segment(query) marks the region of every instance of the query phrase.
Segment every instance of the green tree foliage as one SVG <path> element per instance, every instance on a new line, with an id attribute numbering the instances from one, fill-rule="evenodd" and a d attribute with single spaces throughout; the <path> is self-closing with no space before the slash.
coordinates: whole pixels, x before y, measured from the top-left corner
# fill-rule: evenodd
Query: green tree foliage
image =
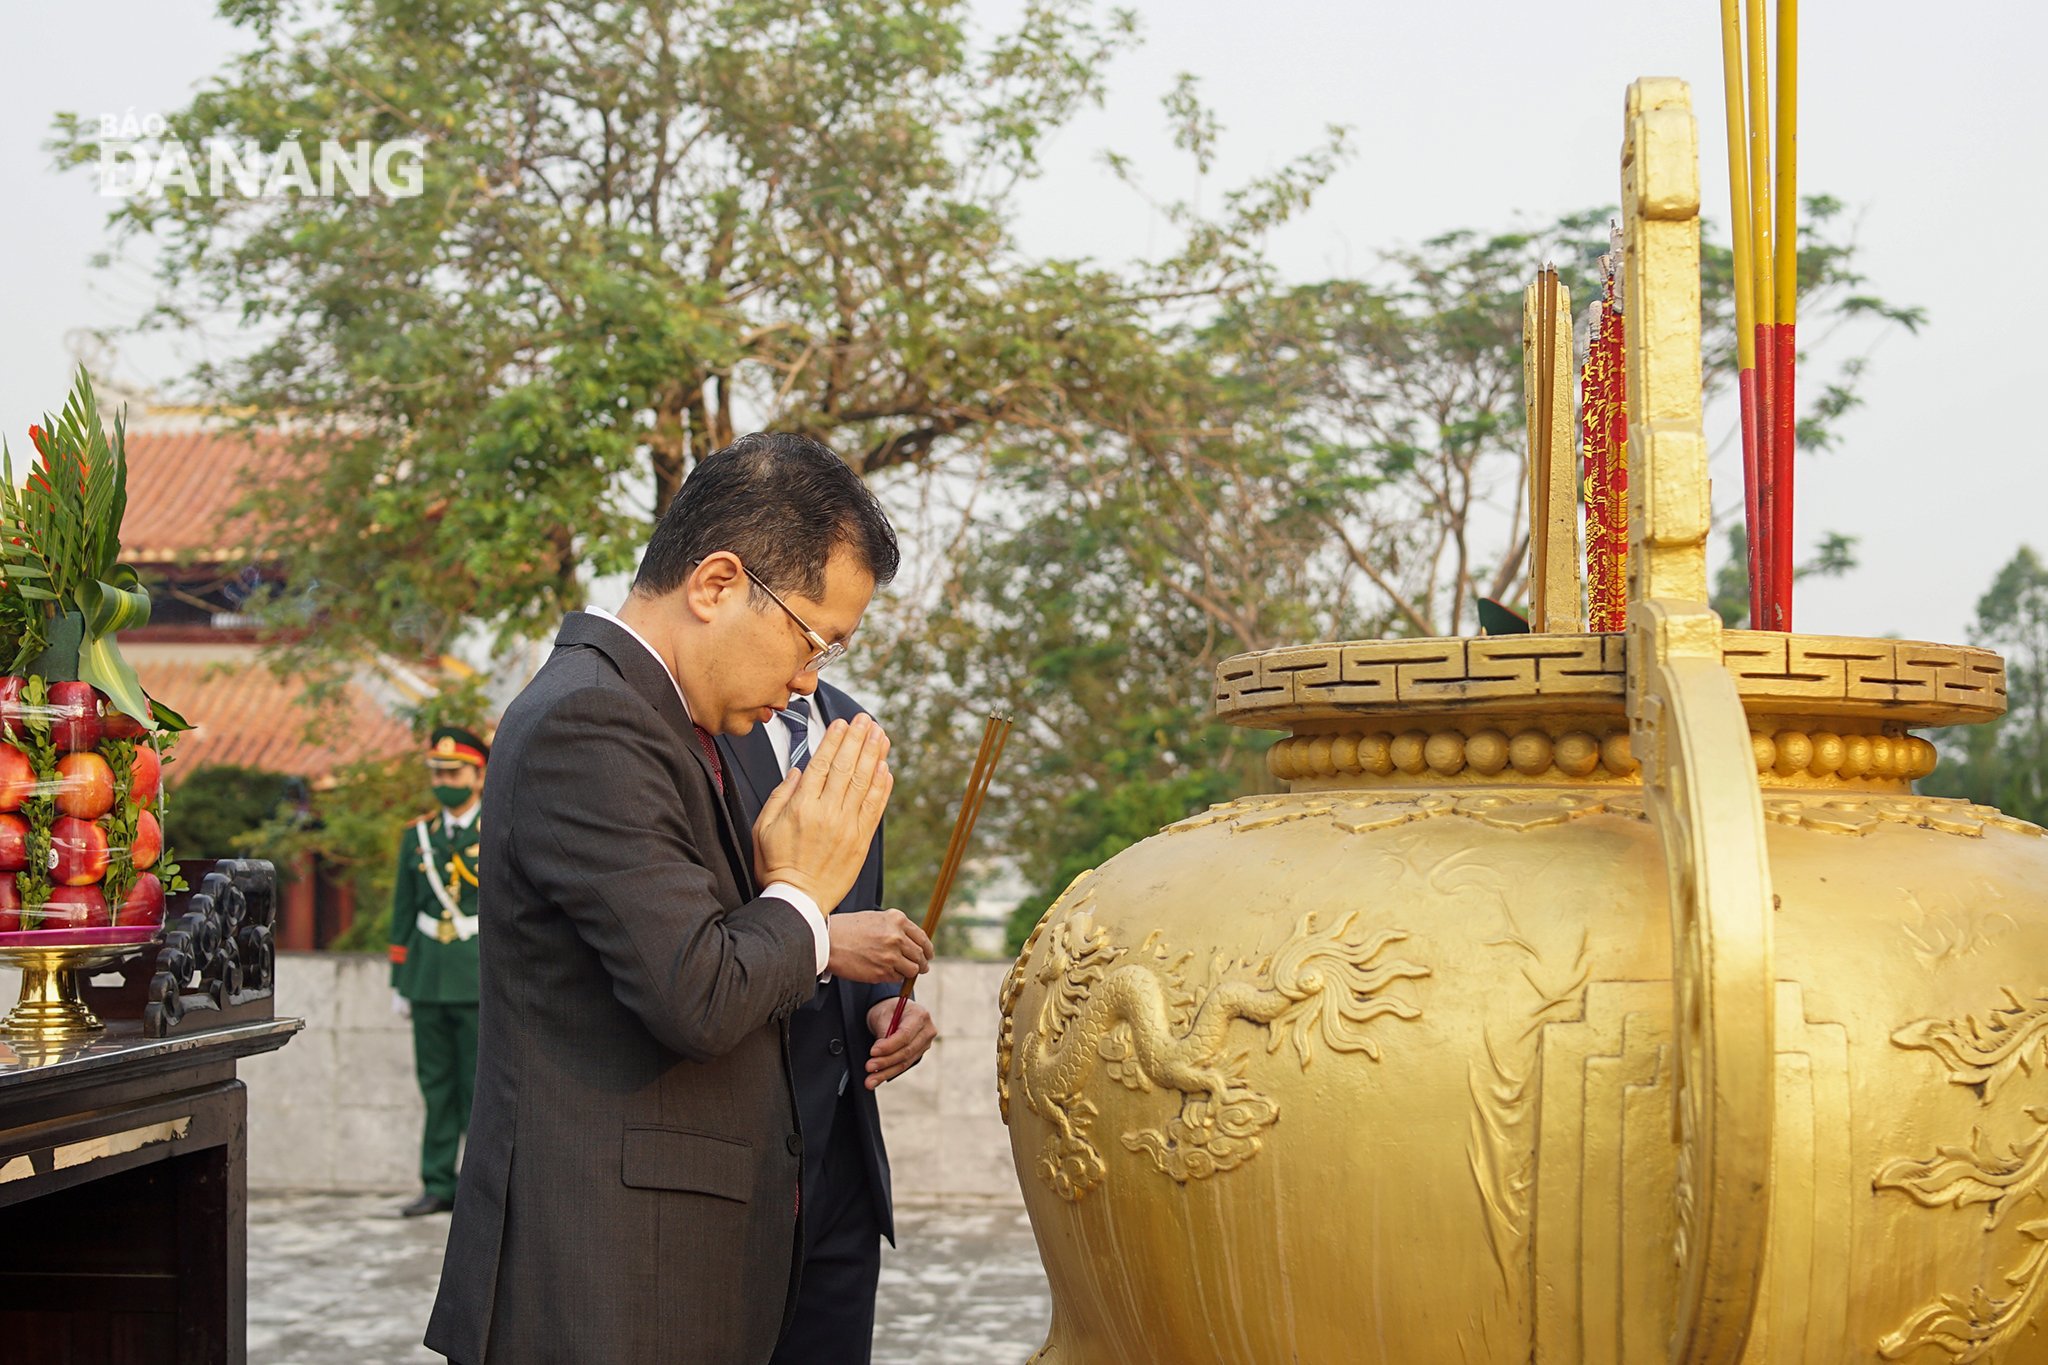
<path id="1" fill-rule="evenodd" d="M 352 764 L 336 774 L 336 781 L 313 791 L 300 777 L 232 765 L 209 765 L 194 770 L 172 794 L 168 809 L 168 827 L 187 857 L 257 857 L 273 861 L 284 881 L 292 880 L 304 854 L 315 856 L 326 875 L 344 880 L 355 892 L 356 916 L 350 928 L 329 947 L 339 950 L 381 950 L 385 938 L 398 842 L 405 824 L 431 808 L 421 768 L 414 756 Z"/>
<path id="2" fill-rule="evenodd" d="M 889 821 L 890 898 L 904 905 L 923 905 L 943 850 L 984 714 L 1003 707 L 1019 717 L 976 837 L 980 848 L 1000 847 L 1022 863 L 1034 889 L 1011 920 L 1012 947 L 1070 878 L 1191 811 L 1255 787 L 1268 738 L 1216 723 L 1207 718 L 1208 671 L 1232 638 L 1186 596 L 1163 590 L 1131 556 L 1120 524 L 1076 508 L 1072 516 L 1049 515 L 1017 536 L 988 532 L 975 537 L 945 609 L 893 651 L 876 677 L 891 727 L 915 759 L 917 780 L 899 785 Z"/>
<path id="3" fill-rule="evenodd" d="M 634 5 L 563 3 L 308 6 L 247 0 L 230 10 L 257 40 L 217 84 L 169 119 L 173 138 L 202 165 L 209 138 L 273 146 L 299 130 L 342 141 L 413 137 L 425 143 L 425 194 L 413 199 L 251 201 L 181 193 L 128 203 L 117 226 L 161 244 L 162 326 L 228 307 L 265 343 L 197 376 L 208 395 L 268 423 L 290 413 L 306 447 L 303 467 L 255 500 L 294 595 L 269 605 L 288 667 L 347 666 L 366 649 L 431 655 L 480 622 L 505 642 L 548 630 L 591 575 L 630 568 L 648 523 L 695 458 L 731 437 L 738 420 L 818 433 L 886 491 L 995 477 L 1022 515 L 1041 521 L 1077 500 L 1111 540 L 1117 515 L 1151 515 L 1122 464 L 1134 455 L 1194 488 L 1178 510 L 1182 541 L 1132 541 L 1140 593 L 1183 589 L 1175 556 L 1205 555 L 1205 581 L 1184 588 L 1249 620 L 1264 582 L 1244 573 L 1246 548 L 1213 537 L 1215 495 L 1257 487 L 1189 377 L 1220 366 L 1203 315 L 1268 286 L 1264 237 L 1304 205 L 1341 156 L 1342 136 L 1223 196 L 1217 213 L 1167 206 L 1178 237 L 1162 260 L 1122 267 L 1029 258 L 1008 231 L 1013 196 L 1044 139 L 1097 90 L 1102 63 L 1132 36 L 1130 17 L 1069 0 L 1038 0 L 989 44 L 969 44 L 956 0 L 839 4 L 800 0 Z M 902 789 L 895 829 L 899 849 L 945 835 L 955 774 L 925 759 Z M 1178 144 L 1206 168 L 1217 131 L 1186 80 L 1166 100 Z M 67 120 L 54 144 L 61 158 L 86 165 L 101 151 L 89 128 Z M 290 831 L 298 846 L 327 838 L 326 796 Z M 885 699 L 900 734 L 914 708 L 914 684 Z M 1035 506 L 1032 470 L 1053 470 L 1054 506 Z M 372 839 L 320 851 L 350 863 Z M 1199 671 L 1174 674 L 1179 693 L 1201 690 Z"/>
<path id="4" fill-rule="evenodd" d="M 2008 705 L 2005 715 L 1993 723 L 1949 730 L 1940 736 L 1944 762 L 1919 785 L 1929 794 L 1965 797 L 2035 823 L 2048 823 L 2048 567 L 2031 547 L 2022 546 L 2000 570 L 1977 604 L 1977 620 L 1972 642 L 2001 652 L 2006 660 Z"/>
<path id="5" fill-rule="evenodd" d="M 1122 374 L 1127 403 L 1144 420 L 1097 433 L 1058 461 L 1003 457 L 989 470 L 989 507 L 964 534 L 935 593 L 900 605 L 882 629 L 896 646 L 871 676 L 889 718 L 921 765 L 916 781 L 899 787 L 890 848 L 892 898 L 921 895 L 935 866 L 982 714 L 1000 705 L 1020 717 L 987 813 L 989 838 L 1021 861 L 1034 888 L 1012 922 L 1013 943 L 1071 876 L 1206 803 L 1237 795 L 1259 780 L 1259 755 L 1271 740 L 1208 719 L 1211 670 L 1227 654 L 1345 629 L 1367 634 L 1386 625 L 1345 601 L 1313 503 L 1303 496 L 1305 470 L 1330 457 L 1304 422 L 1299 361 L 1266 329 L 1266 308 L 1248 298 L 1227 300 L 1206 315 L 1160 331 L 1156 346 L 1126 358 Z"/>
<path id="6" fill-rule="evenodd" d="M 380 951 L 385 943 L 400 840 L 408 823 L 431 812 L 433 803 L 418 756 L 408 756 L 359 762 L 337 771 L 334 783 L 314 793 L 301 809 L 280 812 L 253 836 L 288 858 L 314 854 L 329 875 L 345 880 L 354 892 L 355 914 L 352 925 L 328 947 L 343 951 Z"/>
<path id="7" fill-rule="evenodd" d="M 281 872 L 289 874 L 289 858 L 282 856 L 275 840 L 263 834 L 265 827 L 297 810 L 304 797 L 304 782 L 284 774 L 235 765 L 216 764 L 194 768 L 172 792 L 166 808 L 167 831 L 188 858 L 260 857 L 279 862 Z"/>
<path id="8" fill-rule="evenodd" d="M 164 325 L 227 308 L 261 345 L 198 376 L 210 396 L 269 420 L 290 412 L 309 452 L 298 477 L 257 497 L 275 551 L 300 595 L 272 605 L 294 663 L 354 658 L 366 647 L 433 655 L 479 621 L 508 641 L 544 632 L 580 601 L 587 574 L 624 571 L 691 462 L 748 425 L 803 429 L 827 439 L 870 478 L 971 464 L 997 446 L 1055 456 L 1100 426 L 1127 426 L 1119 365 L 1150 344 L 1150 318 L 1169 301 L 1228 292 L 1246 280 L 1260 238 L 1331 165 L 1321 153 L 1243 189 L 1219 219 L 1187 222 L 1188 249 L 1137 275 L 1026 257 L 1009 233 L 1012 199 L 1045 137 L 1098 91 L 1102 63 L 1131 37 L 1131 19 L 1072 0 L 1033 0 L 1011 31 L 971 44 L 961 0 L 711 0 L 386 3 L 235 0 L 227 11 L 255 40 L 219 81 L 169 118 L 171 137 L 203 165 L 210 138 L 274 148 L 299 132 L 337 141 L 415 139 L 424 145 L 424 193 L 412 198 L 137 197 L 117 217 L 120 228 L 159 243 Z M 92 128 L 63 121 L 55 150 L 78 165 L 100 155 Z"/>

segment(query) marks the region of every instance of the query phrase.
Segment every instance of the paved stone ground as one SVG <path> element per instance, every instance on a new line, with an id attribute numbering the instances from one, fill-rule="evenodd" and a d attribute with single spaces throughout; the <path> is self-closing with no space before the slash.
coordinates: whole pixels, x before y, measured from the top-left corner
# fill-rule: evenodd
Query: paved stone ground
<path id="1" fill-rule="evenodd" d="M 248 1357 L 273 1365 L 387 1365 L 440 1360 L 419 1344 L 435 1291 L 448 1219 L 402 1220 L 394 1212 L 404 1197 L 385 1195 L 258 1195 L 250 1200 Z M 874 1365 L 1019 1365 L 1042 1343 L 1050 1312 L 1049 1298 L 1027 1219 L 1014 1205 L 942 1204 L 898 1207 L 898 1251 L 884 1247 Z"/>

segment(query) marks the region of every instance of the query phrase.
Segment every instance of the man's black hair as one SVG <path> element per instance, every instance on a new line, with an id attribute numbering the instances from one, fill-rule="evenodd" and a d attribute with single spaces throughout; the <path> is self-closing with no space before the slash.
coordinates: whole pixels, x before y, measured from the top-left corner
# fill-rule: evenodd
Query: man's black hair
<path id="1" fill-rule="evenodd" d="M 660 596 L 680 586 L 696 563 L 718 551 L 733 552 L 758 579 L 777 592 L 819 601 L 825 593 L 825 566 L 835 550 L 845 547 L 880 586 L 894 577 L 901 559 L 896 537 L 881 506 L 860 477 L 828 447 L 809 437 L 787 433 L 753 433 L 741 437 L 697 463 L 663 514 L 647 546 L 634 581 L 634 592 Z"/>

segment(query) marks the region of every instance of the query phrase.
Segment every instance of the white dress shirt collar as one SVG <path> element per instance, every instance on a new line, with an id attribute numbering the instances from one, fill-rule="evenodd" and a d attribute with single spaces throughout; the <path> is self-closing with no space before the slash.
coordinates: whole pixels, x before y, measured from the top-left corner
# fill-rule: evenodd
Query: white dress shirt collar
<path id="1" fill-rule="evenodd" d="M 686 697 L 666 662 L 652 644 L 634 628 L 615 613 L 600 607 L 591 606 L 584 609 L 587 613 L 617 625 L 648 651 L 671 681 L 682 704 L 686 717 L 694 723 Z"/>
<path id="2" fill-rule="evenodd" d="M 785 715 L 779 711 L 776 719 L 763 726 L 775 756 L 779 772 L 786 776 L 789 770 L 793 738 Z M 821 742 L 826 723 L 818 696 L 814 694 L 808 698 L 809 706 L 808 728 L 811 753 L 815 753 Z"/>

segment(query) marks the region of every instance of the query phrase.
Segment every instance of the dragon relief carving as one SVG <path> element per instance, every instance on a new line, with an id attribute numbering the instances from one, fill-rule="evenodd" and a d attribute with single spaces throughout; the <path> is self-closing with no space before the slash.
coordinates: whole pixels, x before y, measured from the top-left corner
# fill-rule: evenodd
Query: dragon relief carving
<path id="1" fill-rule="evenodd" d="M 1275 953 L 1257 961 L 1217 957 L 1200 983 L 1189 979 L 1190 952 L 1173 953 L 1155 932 L 1135 949 L 1120 946 L 1091 913 L 1092 891 L 1078 882 L 1069 889 L 1070 910 L 1050 913 L 1013 969 L 1004 991 L 1005 1030 L 999 1049 L 1006 1104 L 1014 1082 L 1029 1108 L 1053 1126 L 1036 1163 L 1037 1174 L 1062 1198 L 1077 1201 L 1104 1178 L 1106 1167 L 1093 1130 L 1098 1110 L 1085 1093 L 1096 1069 L 1134 1092 L 1169 1091 L 1179 1106 L 1158 1125 L 1121 1133 L 1122 1144 L 1176 1181 L 1198 1180 L 1240 1166 L 1258 1154 L 1263 1133 L 1279 1118 L 1278 1101 L 1258 1089 L 1249 1077 L 1250 1052 L 1227 1053 L 1231 1024 L 1240 1020 L 1265 1027 L 1268 1054 L 1290 1045 L 1305 1069 L 1315 1061 L 1318 1045 L 1379 1060 L 1380 1047 L 1367 1030 L 1379 1018 L 1416 1019 L 1420 1009 L 1388 990 L 1400 980 L 1428 977 L 1430 969 L 1384 953 L 1409 935 L 1398 929 L 1371 929 L 1354 912 L 1333 917 L 1309 911 Z M 1027 973 L 1044 991 L 1035 1019 L 1020 1040 L 1014 1014 Z"/>
<path id="2" fill-rule="evenodd" d="M 1907 890 L 1905 899 L 1919 917 L 1919 925 L 1901 924 L 1901 930 L 1924 967 L 1932 969 L 1947 961 L 1958 960 L 1993 949 L 2000 938 L 2018 928 L 2017 921 L 2009 914 L 1974 903 L 1948 908 L 1924 906 L 1917 894 Z M 1979 900 L 1995 900 L 1999 893 L 1994 889 L 1980 885 L 1975 894 Z"/>
<path id="3" fill-rule="evenodd" d="M 2019 1073 L 2032 1074 L 2037 1067 L 2048 1065 L 2048 989 L 2026 1001 L 2009 989 L 2005 990 L 2006 1004 L 1993 1009 L 1983 1021 L 1971 1015 L 1959 1022 L 1929 1019 L 1912 1023 L 1893 1034 L 1893 1041 L 1901 1047 L 1931 1051 L 1948 1067 L 1950 1081 L 1972 1088 L 1981 1100 L 1991 1101 L 2000 1087 Z"/>
<path id="4" fill-rule="evenodd" d="M 1926 1208 L 1986 1206 L 1985 1232 L 1998 1231 L 2014 1210 L 2033 1200 L 2048 1200 L 2048 1103 L 2018 1107 L 2029 1131 L 2014 1141 L 2000 1143 L 1975 1126 L 1967 1144 L 1943 1145 L 1928 1159 L 1901 1158 L 1887 1163 L 1874 1177 L 1874 1187 L 1900 1191 Z M 2025 1330 L 2048 1297 L 2048 1217 L 2018 1225 L 2025 1248 L 2016 1266 L 2003 1274 L 2004 1292 L 1995 1294 L 1980 1283 L 1966 1294 L 1942 1293 L 1878 1343 L 1885 1359 L 1901 1360 L 1924 1348 L 1936 1348 L 1958 1365 L 1985 1360 Z M 1950 1082 L 1972 1089 L 1982 1104 L 1992 1105 L 2007 1082 L 2048 1067 L 2048 989 L 2026 1000 L 2008 988 L 2005 1002 L 1982 1019 L 1918 1020 L 1892 1034 L 1896 1046 L 1934 1053 L 1947 1069 Z"/>

